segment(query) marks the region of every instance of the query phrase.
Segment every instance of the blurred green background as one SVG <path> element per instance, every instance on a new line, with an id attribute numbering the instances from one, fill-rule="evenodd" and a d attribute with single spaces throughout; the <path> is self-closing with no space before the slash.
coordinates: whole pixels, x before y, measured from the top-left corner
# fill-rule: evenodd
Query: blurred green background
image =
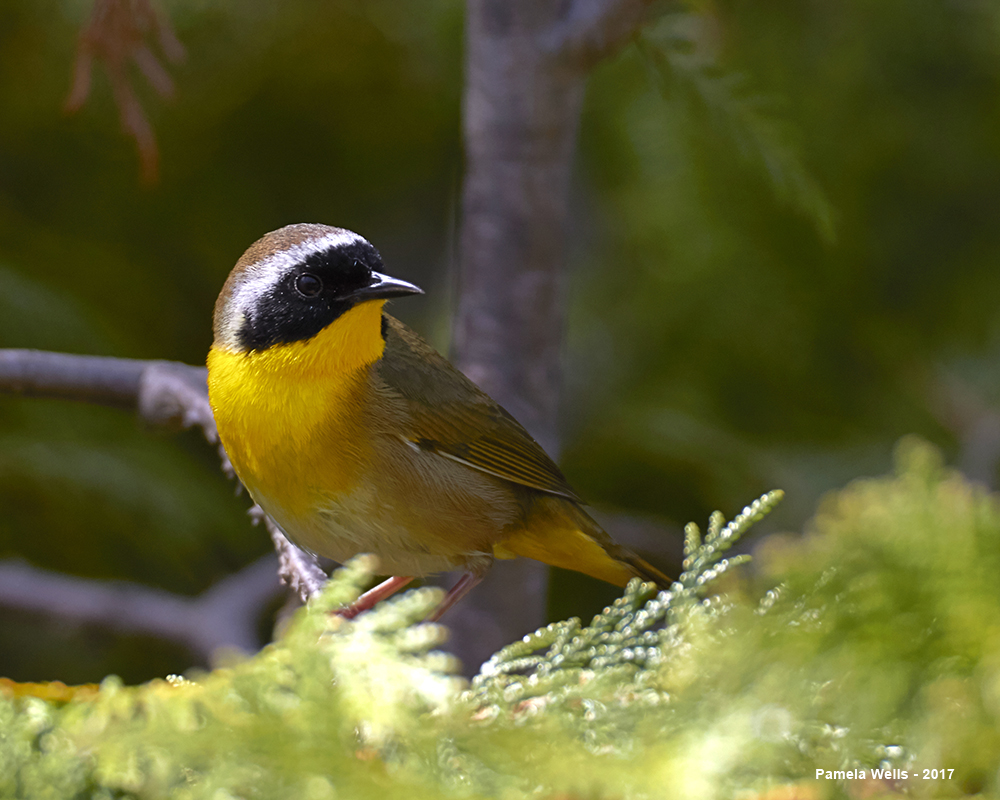
<path id="1" fill-rule="evenodd" d="M 971 2 L 731 2 L 667 9 L 643 42 L 597 68 L 589 87 L 573 191 L 563 468 L 594 506 L 681 524 L 720 508 L 729 516 L 766 489 L 784 488 L 789 496 L 770 528 L 800 528 L 822 493 L 857 476 L 887 471 L 897 438 L 916 431 L 961 465 L 1000 396 L 1000 102 L 1000 15 L 992 4 Z M 213 301 L 231 266 L 253 239 L 283 224 L 314 220 L 358 230 L 381 250 L 389 272 L 424 285 L 428 297 L 395 305 L 393 312 L 447 350 L 461 174 L 462 7 L 460 3 L 174 0 L 159 5 L 188 51 L 185 63 L 171 67 L 178 95 L 167 103 L 136 73 L 133 80 L 160 145 L 160 180 L 143 187 L 134 145 L 123 133 L 105 74 L 97 67 L 89 103 L 73 117 L 63 113 L 78 35 L 91 10 L 87 1 L 7 0 L 0 5 L 0 346 L 204 363 Z M 67 403 L 0 397 L 0 556 L 93 578 L 124 578 L 182 593 L 198 593 L 270 548 L 198 434 L 150 434 L 125 413 Z M 0 634 L 0 674 L 20 680 L 95 680 L 112 671 L 132 682 L 188 667 L 185 652 L 5 612 Z M 991 483 L 996 459 L 986 457 L 976 478 Z M 564 604 L 583 616 L 603 597 Z"/>

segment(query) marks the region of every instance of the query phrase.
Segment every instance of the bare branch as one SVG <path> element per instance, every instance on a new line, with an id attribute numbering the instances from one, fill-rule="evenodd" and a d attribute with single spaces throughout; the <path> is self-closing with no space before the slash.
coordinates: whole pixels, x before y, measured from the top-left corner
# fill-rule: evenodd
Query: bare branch
<path id="1" fill-rule="evenodd" d="M 295 545 L 287 538 L 282 530 L 260 507 L 255 505 L 250 512 L 256 524 L 262 518 L 271 538 L 279 558 L 278 576 L 304 603 L 321 590 L 328 578 L 313 555 Z"/>
<path id="2" fill-rule="evenodd" d="M 0 605 L 10 609 L 46 615 L 79 624 L 92 625 L 123 634 L 154 636 L 183 645 L 207 663 L 220 647 L 236 648 L 254 653 L 261 645 L 257 631 L 257 620 L 264 608 L 282 589 L 276 575 L 277 559 L 269 554 L 221 581 L 197 597 L 187 597 L 129 582 L 103 582 L 47 571 L 16 560 L 0 561 Z"/>
<path id="3" fill-rule="evenodd" d="M 199 427 L 209 442 L 217 445 L 223 468 L 227 475 L 234 477 L 231 465 L 219 440 L 207 392 L 207 374 L 205 368 L 191 366 L 177 362 L 140 360 L 74 355 L 31 350 L 0 350 L 0 393 L 75 400 L 135 411 L 144 422 L 153 426 L 177 429 Z M 279 556 L 279 575 L 304 601 L 321 588 L 327 577 L 313 558 L 286 539 L 281 530 L 256 506 L 251 512 L 256 522 L 263 516 Z"/>
<path id="4" fill-rule="evenodd" d="M 152 362 L 129 359 L 72 355 L 32 350 L 0 350 L 0 391 L 28 396 L 78 400 L 121 408 L 134 408 L 142 372 Z"/>
<path id="5" fill-rule="evenodd" d="M 200 428 L 208 442 L 216 444 L 223 471 L 229 477 L 234 479 L 235 473 L 223 446 L 219 440 L 213 413 L 207 396 L 207 370 L 175 362 L 149 361 L 140 376 L 136 407 L 141 418 L 149 424 L 176 429 Z"/>
<path id="6" fill-rule="evenodd" d="M 0 393 L 82 401 L 137 412 L 142 420 L 151 426 L 184 429 L 199 426 L 210 443 L 219 445 L 213 414 L 207 399 L 207 369 L 175 362 L 74 355 L 33 350 L 0 349 Z M 220 444 L 219 453 L 224 471 L 232 478 L 234 472 Z"/>

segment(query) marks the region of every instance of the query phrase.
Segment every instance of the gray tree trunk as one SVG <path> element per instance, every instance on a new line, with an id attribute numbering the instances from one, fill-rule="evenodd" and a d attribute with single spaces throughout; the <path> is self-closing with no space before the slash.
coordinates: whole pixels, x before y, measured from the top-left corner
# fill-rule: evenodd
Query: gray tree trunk
<path id="1" fill-rule="evenodd" d="M 586 81 L 593 64 L 628 40 L 638 25 L 646 3 L 633 0 L 468 0 L 466 18 L 466 76 L 463 113 L 465 169 L 460 240 L 459 293 L 452 352 L 455 364 L 518 419 L 555 459 L 559 450 L 560 355 L 565 311 L 564 261 L 569 185 Z M 454 631 L 453 648 L 471 671 L 492 652 L 544 623 L 548 568 L 533 561 L 499 562 L 484 581 L 445 620 Z"/>

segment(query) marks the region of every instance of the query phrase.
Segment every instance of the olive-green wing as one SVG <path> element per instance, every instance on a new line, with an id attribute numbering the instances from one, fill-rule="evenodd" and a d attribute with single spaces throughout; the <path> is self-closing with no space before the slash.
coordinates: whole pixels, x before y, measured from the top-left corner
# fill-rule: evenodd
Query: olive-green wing
<path id="1" fill-rule="evenodd" d="M 481 471 L 524 486 L 580 502 L 557 466 L 517 421 L 410 329 L 386 313 L 383 328 L 386 341 L 385 354 L 375 368 L 387 390 L 403 398 L 410 424 L 407 436 L 411 444 Z"/>

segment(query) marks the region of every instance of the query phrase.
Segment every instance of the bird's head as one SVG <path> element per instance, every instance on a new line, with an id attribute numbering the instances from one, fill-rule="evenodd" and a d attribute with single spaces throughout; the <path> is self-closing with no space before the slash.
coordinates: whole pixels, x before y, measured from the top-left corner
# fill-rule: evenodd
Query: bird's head
<path id="1" fill-rule="evenodd" d="M 379 301 L 371 316 L 373 325 L 378 325 L 382 303 L 389 298 L 423 293 L 417 286 L 382 274 L 383 265 L 378 251 L 364 238 L 348 230 L 317 224 L 294 224 L 270 232 L 253 244 L 242 256 L 230 274 L 216 302 L 214 314 L 214 347 L 233 353 L 261 352 L 276 346 L 310 340 L 362 304 Z M 370 333 L 378 335 L 378 327 Z"/>

